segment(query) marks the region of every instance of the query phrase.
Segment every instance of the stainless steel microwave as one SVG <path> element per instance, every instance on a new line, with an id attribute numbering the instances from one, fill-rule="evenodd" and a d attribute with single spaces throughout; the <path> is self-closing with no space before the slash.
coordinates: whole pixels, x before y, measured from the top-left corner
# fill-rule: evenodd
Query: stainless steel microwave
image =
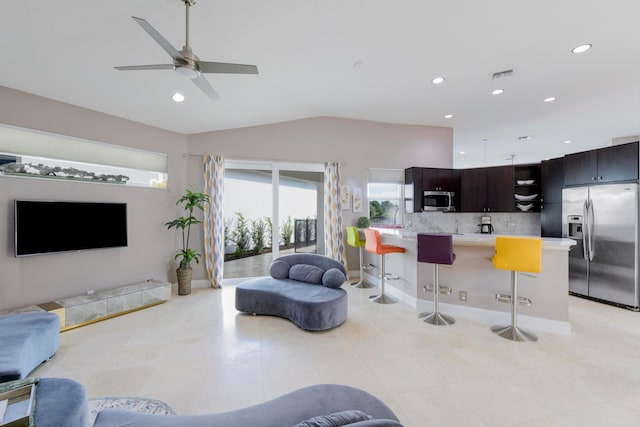
<path id="1" fill-rule="evenodd" d="M 455 194 L 454 192 L 438 191 L 424 191 L 423 198 L 423 211 L 435 211 L 450 212 L 455 211 L 454 201 L 453 199 Z"/>

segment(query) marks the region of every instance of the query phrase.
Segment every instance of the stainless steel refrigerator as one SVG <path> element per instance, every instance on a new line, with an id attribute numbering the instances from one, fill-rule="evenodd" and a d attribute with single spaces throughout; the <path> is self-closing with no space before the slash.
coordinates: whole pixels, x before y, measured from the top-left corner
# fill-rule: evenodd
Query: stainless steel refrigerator
<path id="1" fill-rule="evenodd" d="M 640 305 L 638 289 L 638 183 L 624 184 L 599 185 L 569 188 L 563 189 L 563 221 L 562 236 L 577 240 L 577 245 L 573 246 L 569 253 L 569 292 L 602 300 L 637 310 Z"/>

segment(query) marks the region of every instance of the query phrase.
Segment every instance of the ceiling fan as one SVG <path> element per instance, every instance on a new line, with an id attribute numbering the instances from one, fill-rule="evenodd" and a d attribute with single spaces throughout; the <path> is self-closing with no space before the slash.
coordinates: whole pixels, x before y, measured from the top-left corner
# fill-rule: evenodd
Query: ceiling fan
<path id="1" fill-rule="evenodd" d="M 178 51 L 156 30 L 144 19 L 132 16 L 133 19 L 165 50 L 173 60 L 172 64 L 143 65 L 135 66 L 121 66 L 114 68 L 121 71 L 142 70 L 161 70 L 172 69 L 180 75 L 191 80 L 211 99 L 218 99 L 219 96 L 202 73 L 250 74 L 258 74 L 257 66 L 253 65 L 201 61 L 193 52 L 189 44 L 189 8 L 196 3 L 196 0 L 179 0 L 185 4 L 186 10 L 186 40 L 182 50 Z"/>

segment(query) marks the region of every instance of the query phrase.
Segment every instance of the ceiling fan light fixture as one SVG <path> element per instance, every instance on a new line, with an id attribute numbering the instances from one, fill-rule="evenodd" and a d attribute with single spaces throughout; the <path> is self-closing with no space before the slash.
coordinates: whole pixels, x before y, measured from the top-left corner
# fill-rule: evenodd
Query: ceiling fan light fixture
<path id="1" fill-rule="evenodd" d="M 196 69 L 191 67 L 185 66 L 176 66 L 175 69 L 176 73 L 182 77 L 192 80 L 195 79 L 200 76 L 200 72 Z"/>

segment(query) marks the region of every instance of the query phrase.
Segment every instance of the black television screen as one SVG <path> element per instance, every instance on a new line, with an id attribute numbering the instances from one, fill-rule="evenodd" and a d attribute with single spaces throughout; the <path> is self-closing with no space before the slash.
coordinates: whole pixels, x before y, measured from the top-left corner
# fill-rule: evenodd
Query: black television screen
<path id="1" fill-rule="evenodd" d="M 15 200 L 14 208 L 15 214 L 15 257 L 50 253 L 76 251 L 101 248 L 122 247 L 127 247 L 127 216 L 125 203 L 106 203 L 47 201 Z"/>

